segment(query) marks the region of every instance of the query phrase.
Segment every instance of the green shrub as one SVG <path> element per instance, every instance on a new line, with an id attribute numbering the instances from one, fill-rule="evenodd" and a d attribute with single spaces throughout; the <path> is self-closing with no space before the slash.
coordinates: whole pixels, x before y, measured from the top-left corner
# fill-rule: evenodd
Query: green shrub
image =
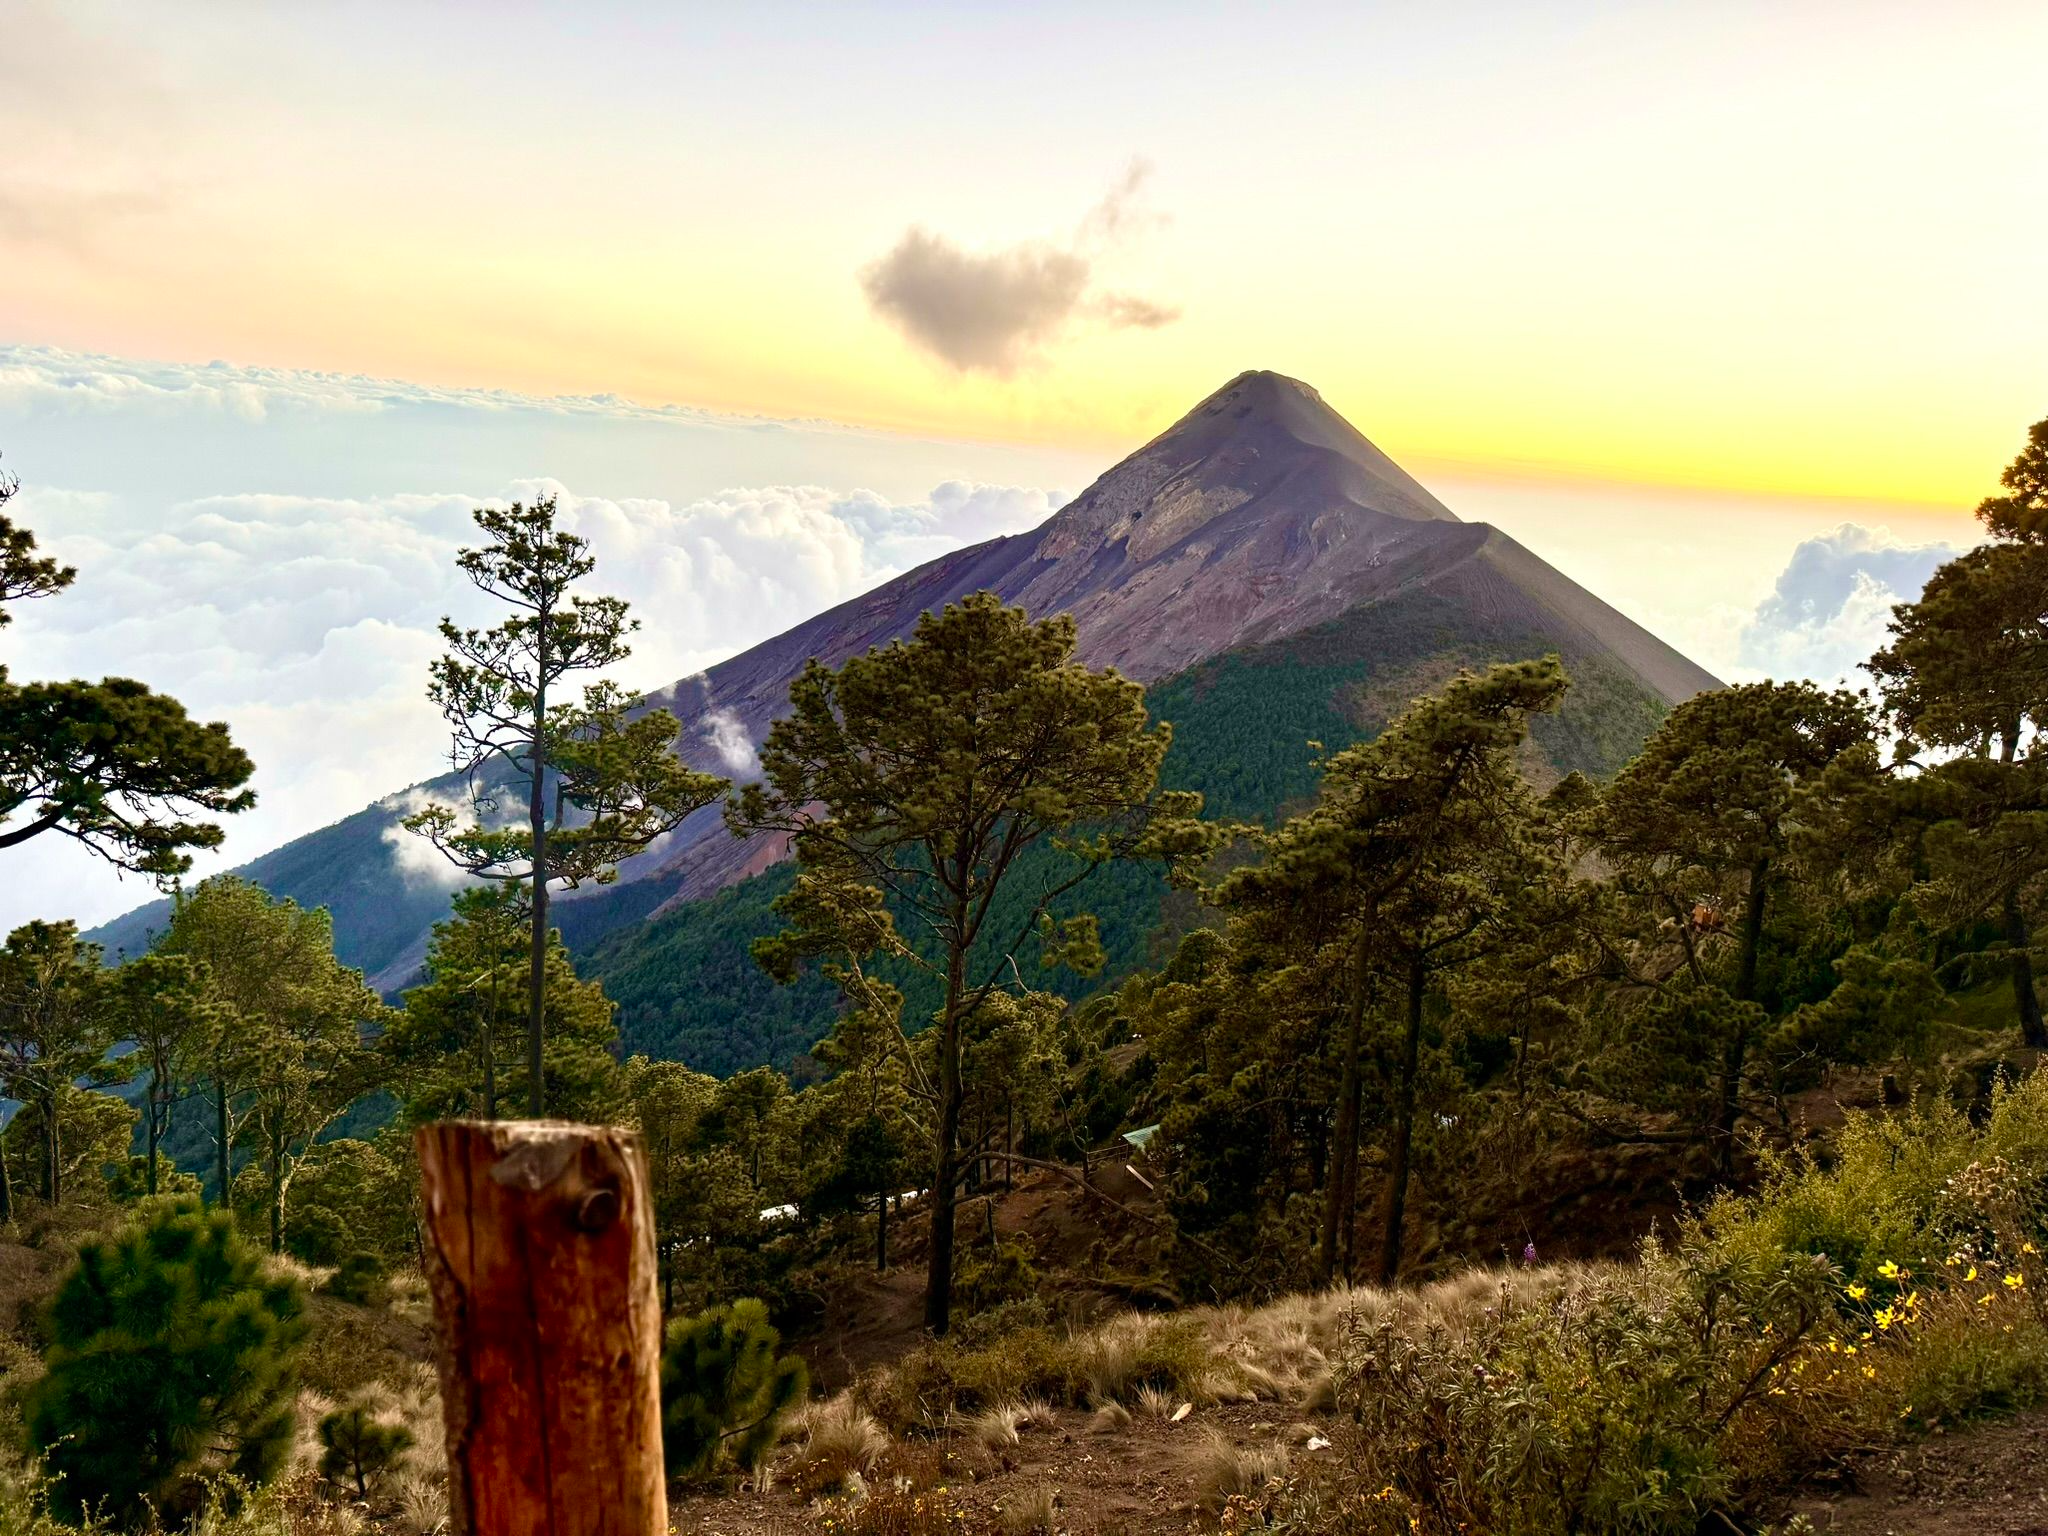
<path id="1" fill-rule="evenodd" d="M 344 1258 L 334 1273 L 321 1287 L 323 1293 L 356 1305 L 369 1305 L 382 1298 L 385 1287 L 385 1271 L 383 1263 L 376 1254 L 366 1251 L 357 1251 Z"/>
<path id="2" fill-rule="evenodd" d="M 1484 1530 L 1500 1536 L 1694 1531 L 1711 1514 L 1737 1507 L 1737 1472 L 1721 1451 L 1724 1431 L 1771 1390 L 1777 1373 L 1832 1316 L 1830 1269 L 1804 1256 L 1749 1269 L 1710 1264 L 1696 1251 L 1674 1261 L 1652 1250 L 1640 1267 L 1596 1273 L 1542 1303 L 1517 1302 L 1510 1288 L 1464 1332 L 1435 1327 L 1414 1332 L 1387 1318 L 1357 1328 L 1340 1394 L 1361 1429 L 1360 1470 L 1365 1482 L 1392 1489 L 1391 1505 L 1423 1531 Z"/>
<path id="3" fill-rule="evenodd" d="M 2016 1082 L 2000 1081 L 1993 1088 L 1990 1111 L 1980 1127 L 1947 1100 L 1922 1098 L 1896 1114 L 1852 1113 L 1829 1142 L 1826 1162 L 1779 1155 L 1767 1162 L 1763 1188 L 1752 1196 L 1722 1198 L 1706 1213 L 1705 1228 L 1718 1250 L 1759 1260 L 1780 1252 L 1823 1255 L 1852 1281 L 1883 1291 L 1887 1264 L 1932 1273 L 1956 1247 L 1981 1232 L 1986 1216 L 1954 1198 L 1949 1185 L 1973 1164 L 2002 1161 L 2021 1185 L 2039 1189 L 2048 1178 L 2048 1077 L 2038 1072 Z M 2033 1239 L 2048 1240 L 2040 1208 L 2021 1217 Z"/>
<path id="4" fill-rule="evenodd" d="M 954 1278 L 954 1297 L 960 1308 L 970 1316 L 1032 1296 L 1038 1287 L 1038 1276 L 1033 1262 L 1037 1253 L 1029 1238 L 1021 1234 L 1005 1234 L 991 1244 L 974 1244 L 960 1254 Z"/>
<path id="5" fill-rule="evenodd" d="M 185 1195 L 148 1205 L 113 1239 L 85 1244 L 50 1305 L 48 1371 L 27 1396 L 27 1437 L 59 1481 L 52 1506 L 73 1519 L 95 1510 L 124 1522 L 140 1516 L 146 1505 L 175 1510 L 196 1499 L 203 1477 L 220 1471 L 259 1485 L 282 1469 L 292 1444 L 295 1359 L 305 1334 L 302 1293 L 292 1281 L 273 1277 L 259 1251 L 236 1234 L 230 1216 Z"/>
<path id="6" fill-rule="evenodd" d="M 132 1204 L 148 1197 L 147 1179 L 148 1158 L 133 1154 L 124 1163 L 110 1164 L 105 1171 L 109 1196 L 121 1204 Z M 200 1195 L 203 1183 L 196 1176 L 180 1170 L 168 1156 L 159 1151 L 157 1158 L 158 1192 L 160 1196 L 183 1195 Z"/>
<path id="7" fill-rule="evenodd" d="M 803 1363 L 793 1356 L 778 1357 L 780 1334 L 769 1322 L 765 1305 L 757 1299 L 742 1299 L 669 1324 L 660 1365 L 664 1447 L 669 1475 L 676 1477 L 702 1476 L 727 1460 L 749 1469 L 774 1446 L 786 1414 L 805 1397 L 809 1380 Z"/>
<path id="8" fill-rule="evenodd" d="M 373 1486 L 399 1469 L 414 1440 L 406 1426 L 379 1419 L 375 1403 L 360 1399 L 322 1417 L 316 1431 L 323 1450 L 319 1465 L 321 1475 L 339 1486 L 353 1485 L 358 1498 L 367 1499 Z"/>
<path id="9" fill-rule="evenodd" d="M 349 1254 L 351 1234 L 347 1222 L 340 1213 L 325 1205 L 304 1205 L 294 1202 L 284 1233 L 284 1250 L 309 1265 L 325 1266 L 339 1264 Z"/>
<path id="10" fill-rule="evenodd" d="M 1637 1266 L 1588 1271 L 1531 1301 L 1504 1285 L 1496 1304 L 1465 1321 L 1425 1323 L 1381 1307 L 1353 1332 L 1341 1377 L 1341 1398 L 1358 1423 L 1347 1462 L 1354 1531 L 1422 1536 L 1481 1529 L 1509 1536 L 1564 1530 L 1637 1536 L 1737 1527 L 1844 1451 L 1978 1414 L 2016 1410 L 2048 1398 L 2048 1076 L 1997 1085 L 1981 1125 L 1944 1102 L 1918 1103 L 1895 1115 L 1851 1113 L 1823 1159 L 1775 1162 L 1757 1193 L 1725 1197 L 1685 1225 L 1672 1252 L 1651 1246 Z"/>

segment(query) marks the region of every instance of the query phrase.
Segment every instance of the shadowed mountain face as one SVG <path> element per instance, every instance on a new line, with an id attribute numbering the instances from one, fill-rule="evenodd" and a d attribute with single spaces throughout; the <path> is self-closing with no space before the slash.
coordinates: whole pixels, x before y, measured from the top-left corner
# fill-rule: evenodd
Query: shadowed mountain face
<path id="1" fill-rule="evenodd" d="M 740 730 L 755 745 L 786 706 L 790 683 L 814 655 L 829 664 L 908 634 L 921 613 L 985 588 L 1037 615 L 1072 613 L 1082 659 L 1154 685 L 1209 660 L 1317 630 L 1362 607 L 1393 604 L 1405 612 L 1425 593 L 1440 634 L 1422 649 L 1460 655 L 1460 632 L 1529 636 L 1667 705 L 1719 684 L 1710 675 L 1493 528 L 1461 521 L 1300 382 L 1260 371 L 1236 378 L 1034 530 L 955 551 L 649 698 L 684 720 L 683 756 L 706 770 L 729 773 Z M 338 949 L 386 989 L 403 983 L 420 961 L 428 924 L 445 910 L 446 892 L 405 887 L 381 834 L 401 813 L 376 806 L 255 861 L 246 872 L 276 891 L 333 908 Z M 732 840 L 711 809 L 622 869 L 620 885 L 559 902 L 563 931 L 574 946 L 709 894 L 775 864 L 781 848 Z M 151 920 L 148 908 L 101 931 L 111 948 L 134 947 Z M 715 737 L 702 723 L 715 710 L 722 727 Z"/>

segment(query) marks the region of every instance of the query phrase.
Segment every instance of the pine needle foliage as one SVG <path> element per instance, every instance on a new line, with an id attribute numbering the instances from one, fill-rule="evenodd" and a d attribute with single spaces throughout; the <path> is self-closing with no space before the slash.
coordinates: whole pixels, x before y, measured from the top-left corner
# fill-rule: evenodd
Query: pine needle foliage
<path id="1" fill-rule="evenodd" d="M 113 1238 L 85 1244 L 50 1306 L 47 1372 L 28 1397 L 25 1417 L 29 1441 L 58 1479 L 52 1506 L 72 1519 L 96 1513 L 123 1522 L 186 1503 L 203 1479 L 223 1472 L 258 1485 L 284 1469 L 294 1434 L 295 1359 L 307 1329 L 300 1286 L 270 1273 L 259 1250 L 238 1235 L 229 1216 L 184 1195 L 154 1203 Z"/>
<path id="2" fill-rule="evenodd" d="M 323 1450 L 319 1465 L 322 1476 L 339 1486 L 353 1486 L 359 1500 L 369 1498 L 372 1487 L 399 1468 L 415 1439 L 405 1425 L 379 1420 L 374 1404 L 360 1399 L 322 1417 L 316 1431 Z"/>
<path id="3" fill-rule="evenodd" d="M 787 1413 L 802 1401 L 808 1389 L 808 1374 L 800 1358 L 777 1355 L 781 1340 L 760 1299 L 743 1298 L 670 1323 L 661 1361 L 664 1449 L 671 1477 L 699 1476 L 727 1461 L 751 1469 L 775 1445 Z"/>

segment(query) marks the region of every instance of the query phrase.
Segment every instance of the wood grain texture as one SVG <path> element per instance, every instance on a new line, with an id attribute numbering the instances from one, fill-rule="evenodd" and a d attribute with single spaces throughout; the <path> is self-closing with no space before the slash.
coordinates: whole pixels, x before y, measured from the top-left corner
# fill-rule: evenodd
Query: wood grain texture
<path id="1" fill-rule="evenodd" d="M 457 1122 L 432 1124 L 417 1131 L 427 1266 L 440 1334 L 440 1370 L 448 1446 L 451 1523 L 456 1536 L 658 1536 L 667 1529 L 658 1378 L 660 1322 L 647 1172 L 637 1136 L 626 1130 L 551 1122 Z"/>

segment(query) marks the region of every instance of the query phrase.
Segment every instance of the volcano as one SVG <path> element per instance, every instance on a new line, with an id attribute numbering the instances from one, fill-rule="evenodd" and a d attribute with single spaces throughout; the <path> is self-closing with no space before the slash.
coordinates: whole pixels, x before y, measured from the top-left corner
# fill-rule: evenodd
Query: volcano
<path id="1" fill-rule="evenodd" d="M 1309 739 L 1334 747 L 1375 730 L 1410 699 L 1467 666 L 1558 652 L 1576 684 L 1559 716 L 1537 723 L 1532 773 L 1610 773 L 1629 758 L 1670 705 L 1720 684 L 1707 672 L 1490 525 L 1463 521 L 1299 380 L 1252 371 L 1230 381 L 1037 528 L 949 553 L 647 698 L 685 722 L 678 750 L 697 767 L 728 774 L 787 706 L 790 684 L 812 657 L 829 664 L 909 634 L 921 614 L 985 588 L 1035 615 L 1072 614 L 1081 658 L 1145 682 L 1152 710 L 1177 727 L 1168 780 L 1203 790 L 1221 814 L 1270 815 L 1313 792 Z M 701 1029 L 682 1039 L 652 1019 L 674 1015 L 653 992 L 707 995 L 691 965 L 712 966 L 749 997 L 760 980 L 730 948 L 749 885 L 761 913 L 783 848 L 732 839 L 711 807 L 622 869 L 618 885 L 556 899 L 563 934 L 621 999 L 628 1043 L 728 1068 L 774 1054 L 767 1044 L 704 1052 Z M 338 953 L 388 991 L 416 974 L 430 925 L 446 912 L 446 893 L 407 885 L 385 834 L 403 814 L 396 796 L 256 859 L 240 872 L 276 893 L 332 910 Z M 114 952 L 139 948 L 163 914 L 159 903 L 118 920 L 96 935 Z"/>

